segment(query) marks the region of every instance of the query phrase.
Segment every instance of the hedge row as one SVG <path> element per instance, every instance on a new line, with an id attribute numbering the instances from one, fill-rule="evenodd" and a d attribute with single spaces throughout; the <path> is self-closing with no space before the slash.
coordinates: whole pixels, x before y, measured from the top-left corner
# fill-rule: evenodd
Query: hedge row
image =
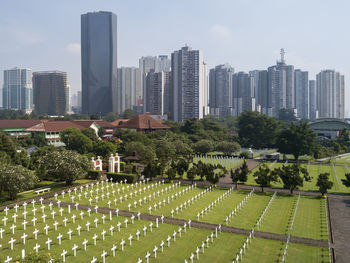
<path id="1" fill-rule="evenodd" d="M 101 178 L 101 171 L 99 170 L 89 170 L 87 174 L 87 179 L 90 179 L 97 180 Z"/>
<path id="2" fill-rule="evenodd" d="M 113 182 L 119 181 L 117 182 L 124 181 L 126 178 L 127 182 L 128 183 L 133 183 L 137 182 L 138 178 L 138 175 L 136 174 L 117 173 L 113 173 L 107 172 L 106 175 L 108 179 L 112 178 Z"/>

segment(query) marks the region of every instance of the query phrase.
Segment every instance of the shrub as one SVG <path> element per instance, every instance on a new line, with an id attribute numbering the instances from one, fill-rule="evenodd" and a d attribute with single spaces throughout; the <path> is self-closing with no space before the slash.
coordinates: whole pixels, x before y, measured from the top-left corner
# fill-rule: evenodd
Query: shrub
<path id="1" fill-rule="evenodd" d="M 101 171 L 99 170 L 89 170 L 87 174 L 87 179 L 90 179 L 97 180 L 101 178 Z"/>
<path id="2" fill-rule="evenodd" d="M 120 170 L 123 171 L 125 170 L 125 167 L 126 163 L 122 161 L 120 161 Z"/>
<path id="3" fill-rule="evenodd" d="M 126 178 L 127 182 L 128 183 L 133 183 L 137 182 L 138 178 L 138 175 L 136 174 L 117 173 L 111 173 L 110 172 L 106 173 L 106 175 L 109 180 L 111 177 L 114 182 L 119 181 L 117 182 L 124 181 Z"/>

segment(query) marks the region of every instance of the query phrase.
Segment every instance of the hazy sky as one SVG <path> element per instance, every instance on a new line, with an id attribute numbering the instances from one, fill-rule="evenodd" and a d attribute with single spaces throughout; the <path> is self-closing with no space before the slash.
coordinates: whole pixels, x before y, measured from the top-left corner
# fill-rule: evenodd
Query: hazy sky
<path id="1" fill-rule="evenodd" d="M 335 69 L 345 75 L 346 91 L 346 111 L 350 114 L 350 106 L 347 99 L 350 95 L 349 83 L 350 69 L 350 36 L 349 32 L 350 20 L 350 1 L 345 0 L 184 0 L 14 0 L 1 0 L 0 11 L 0 69 L 1 73 L 0 84 L 2 88 L 3 70 L 17 66 L 30 68 L 34 71 L 51 70 L 59 70 L 68 72 L 68 79 L 74 93 L 81 88 L 80 41 L 80 14 L 93 11 L 111 11 L 118 15 L 118 66 L 137 66 L 139 57 L 149 55 L 169 54 L 187 44 L 193 48 L 202 50 L 209 69 L 219 64 L 229 63 L 234 67 L 236 72 L 257 69 L 265 69 L 279 60 L 279 48 L 285 48 L 287 63 L 310 72 L 309 79 L 315 79 L 316 73 L 323 69 Z"/>

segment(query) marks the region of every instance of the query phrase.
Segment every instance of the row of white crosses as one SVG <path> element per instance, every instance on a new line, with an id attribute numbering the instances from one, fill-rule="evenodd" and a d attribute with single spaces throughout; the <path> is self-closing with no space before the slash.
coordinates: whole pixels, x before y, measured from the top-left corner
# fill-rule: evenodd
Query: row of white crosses
<path id="1" fill-rule="evenodd" d="M 167 244 L 167 247 L 170 247 L 171 243 L 171 241 L 176 242 L 176 239 L 177 235 L 180 239 L 182 236 L 182 232 L 185 233 L 187 233 L 187 228 L 190 229 L 191 227 L 191 220 L 188 220 L 190 221 L 184 223 L 183 227 L 180 226 L 177 231 L 175 229 L 174 232 L 171 234 L 169 234 L 166 240 Z M 159 248 L 163 254 L 164 250 L 164 248 L 166 244 L 164 240 L 163 239 L 159 245 L 159 247 L 156 244 L 154 247 L 152 251 L 154 254 L 154 258 L 157 258 L 157 253 Z M 146 262 L 147 263 L 149 263 L 149 260 L 151 256 L 151 254 L 148 250 L 145 256 Z M 140 263 L 142 263 L 142 259 L 139 258 L 137 262 Z M 163 224 L 163 219 L 164 217 L 162 216 L 162 222 Z"/>
<path id="2" fill-rule="evenodd" d="M 233 192 L 233 188 L 230 188 L 230 189 L 226 191 L 215 200 L 211 203 L 205 208 L 200 211 L 202 212 L 197 213 L 197 221 L 199 221 L 200 217 L 202 217 L 208 213 L 212 209 L 217 205 L 228 197 L 228 195 L 232 193 Z"/>
<path id="3" fill-rule="evenodd" d="M 206 156 L 200 155 L 195 155 L 194 161 L 196 162 L 201 161 L 205 163 L 218 164 L 220 164 L 224 166 L 228 169 L 230 169 L 234 167 L 239 161 L 240 163 L 240 158 L 228 157 L 229 158 L 225 157 L 225 158 L 221 156 L 217 157 L 218 156 L 210 156 L 204 155 Z"/>
<path id="4" fill-rule="evenodd" d="M 292 222 L 289 230 L 289 234 L 288 235 L 286 244 L 282 258 L 281 263 L 284 263 L 286 259 L 288 248 L 290 240 L 290 236 L 293 230 L 295 220 L 299 204 L 300 199 L 300 195 L 299 193 L 298 198 L 295 206 Z"/>
<path id="5" fill-rule="evenodd" d="M 233 263 L 238 263 L 243 260 L 243 256 L 246 252 L 247 248 L 248 249 L 253 237 L 254 237 L 254 229 L 252 229 L 249 235 L 246 239 L 243 244 L 239 249 L 239 254 L 238 252 L 232 262 Z M 257 228 L 260 228 L 261 225 L 265 216 L 268 211 L 271 204 L 275 198 L 277 193 L 278 192 L 274 192 L 273 196 L 272 196 L 260 217 L 259 218 L 256 223 Z"/>
<path id="6" fill-rule="evenodd" d="M 251 242 L 254 237 L 254 229 L 252 229 L 246 239 L 243 243 L 243 245 L 239 248 L 239 252 L 237 253 L 236 254 L 232 261 L 232 263 L 239 263 L 240 260 L 242 263 L 243 257 L 243 256 L 246 252 L 248 249 Z"/>
<path id="7" fill-rule="evenodd" d="M 232 218 L 237 215 L 244 206 L 246 204 L 253 194 L 255 190 L 254 187 L 250 192 L 250 193 L 246 195 L 242 201 L 233 209 L 225 219 L 226 224 L 227 226 L 228 222 L 231 222 Z"/>
<path id="8" fill-rule="evenodd" d="M 219 226 L 215 228 L 215 232 L 210 232 L 212 233 L 208 236 L 207 236 L 205 240 L 201 242 L 201 246 L 197 246 L 195 252 L 192 252 L 189 258 L 190 262 L 193 263 L 195 257 L 198 261 L 199 260 L 199 256 L 201 249 L 203 255 L 205 252 L 205 248 L 209 248 L 209 244 L 214 242 L 214 238 L 216 238 L 218 237 L 218 233 L 221 233 L 221 225 L 217 225 Z M 187 259 L 186 258 L 183 262 L 188 263 Z"/>
<path id="9" fill-rule="evenodd" d="M 269 202 L 262 213 L 258 220 L 257 219 L 256 225 L 257 229 L 261 229 L 260 228 L 263 222 L 264 218 L 270 207 L 276 196 L 277 192 L 275 191 L 273 195 L 269 201 Z"/>
<path id="10" fill-rule="evenodd" d="M 163 206 L 166 206 L 166 204 L 169 204 L 183 195 L 187 194 L 188 193 L 193 190 L 196 186 L 196 184 L 192 185 L 190 185 L 175 193 L 176 194 L 171 194 L 171 196 L 168 196 L 167 201 L 166 200 L 164 197 L 162 201 L 160 200 L 152 204 L 154 205 L 150 205 L 148 208 L 148 212 L 151 214 L 153 209 L 154 212 L 155 210 L 156 212 L 157 208 L 161 208 L 163 203 Z M 180 207 L 176 207 L 176 210 L 178 214 L 179 208 Z M 183 204 L 182 206 L 181 204 L 180 209 L 182 211 Z M 157 193 L 159 198 L 159 190 Z M 184 206 L 186 206 L 185 204 Z M 162 194 L 163 196 L 163 193 Z"/>
<path id="11" fill-rule="evenodd" d="M 98 202 L 99 196 L 99 192 L 101 189 L 101 199 L 108 198 L 109 200 L 110 193 L 109 191 L 111 187 L 113 197 L 117 190 L 118 195 L 123 194 L 126 192 L 132 191 L 136 188 L 141 188 L 146 182 L 146 180 L 141 181 L 130 185 L 126 185 L 126 178 L 123 186 L 123 181 L 117 182 L 113 185 L 112 178 L 110 180 L 111 184 L 108 183 L 108 179 L 85 185 L 85 187 L 82 186 L 78 188 L 74 187 L 73 191 L 70 189 L 61 192 L 61 197 L 64 198 L 66 194 L 68 194 L 73 204 L 77 197 L 79 201 L 83 198 L 87 199 L 89 194 L 90 199 L 94 195 Z M 56 193 L 54 196 L 57 201 L 59 196 L 59 195 Z M 104 194 L 104 190 L 106 190 L 106 195 Z M 77 191 L 80 189 L 80 192 Z M 137 193 L 134 194 L 137 195 Z M 153 190 L 153 185 L 152 188 Z M 90 204 L 91 206 L 91 201 Z"/>
<path id="12" fill-rule="evenodd" d="M 57 225 L 61 226 L 64 224 L 66 228 L 68 219 L 65 216 L 61 225 L 56 221 L 52 224 L 56 232 L 58 229 Z M 42 231 L 48 236 L 50 226 L 46 224 Z M 28 236 L 25 231 L 21 237 L 25 246 Z M 12 236 L 9 242 L 12 251 L 16 241 Z M 61 245 L 63 235 L 60 232 L 57 236 L 58 244 Z M 33 207 L 32 212 L 34 216 L 33 219 L 37 219 L 35 217 L 36 208 L 35 204 L 35 200 L 32 201 Z M 50 250 L 50 246 L 53 241 L 49 238 L 45 243 L 47 246 L 48 250 Z M 24 212 L 23 213 L 26 218 L 27 215 L 27 203 L 23 203 Z M 55 210 L 52 210 L 52 201 L 49 205 L 53 219 L 55 214 Z M 33 233 L 36 241 L 39 231 L 39 230 L 35 228 Z M 67 233 L 71 241 L 73 230 L 69 229 Z M 72 249 L 75 256 L 76 254 L 77 244 L 74 244 Z M 79 236 L 82 228 L 79 224 L 76 230 Z M 86 226 L 88 233 L 90 230 L 90 223 L 91 222 L 87 221 Z M 107 232 L 104 229 L 101 234 L 103 241 Z M 73 223 L 75 223 L 76 214 L 74 214 L 70 217 Z M 23 222 L 24 230 L 26 230 L 26 226 L 28 222 L 24 218 Z M 33 249 L 38 253 L 38 249 L 41 247 L 38 243 Z M 60 208 L 58 217 L 59 216 L 63 217 L 63 208 Z M 80 211 L 80 219 L 82 220 L 84 215 L 84 211 Z M 96 229 L 99 220 L 96 217 L 94 221 Z M 112 237 L 114 228 L 112 225 L 109 230 Z M 1 228 L 0 230 L 1 236 L 0 234 L 1 240 L 3 237 L 3 233 L 5 230 Z M 105 224 L 105 220 L 106 216 L 102 214 L 102 223 Z M 93 238 L 94 240 L 94 244 L 96 245 L 97 234 L 95 234 Z M 62 251 L 62 257 L 65 261 L 66 252 Z M 45 206 L 42 204 L 41 211 L 44 215 Z M 131 222 L 134 223 L 135 216 L 133 214 L 131 217 Z M 14 235 L 14 229 L 17 227 L 14 225 L 10 229 Z M 112 219 L 112 212 L 110 210 L 109 218 L 111 222 Z M 128 219 L 126 218 L 124 222 L 126 228 L 127 227 Z M 85 239 L 83 244 L 86 251 L 86 246 L 87 240 Z M 7 206 L 4 210 L 6 215 L 8 215 L 8 210 Z M 14 208 L 17 212 L 19 206 L 15 204 Z M 119 232 L 121 224 L 119 221 L 117 225 Z M 24 256 L 25 252 L 26 251 L 22 250 L 22 259 Z M 140 213 L 137 214 L 138 219 L 140 219 Z M 71 213 L 69 207 L 68 205 L 68 213 Z M 36 220 L 32 220 L 33 221 L 35 227 Z M 88 212 L 90 218 L 91 211 Z M 97 207 L 95 211 L 97 214 Z M 41 204 L 43 200 L 40 200 Z M 116 213 L 118 215 L 117 210 Z"/>

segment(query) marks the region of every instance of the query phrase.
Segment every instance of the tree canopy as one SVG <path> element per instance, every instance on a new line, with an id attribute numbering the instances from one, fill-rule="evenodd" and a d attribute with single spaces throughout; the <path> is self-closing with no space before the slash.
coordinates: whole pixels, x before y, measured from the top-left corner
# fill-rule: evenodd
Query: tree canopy
<path id="1" fill-rule="evenodd" d="M 324 196 L 325 192 L 326 194 L 328 190 L 332 188 L 333 184 L 333 182 L 329 180 L 330 173 L 322 173 L 320 174 L 319 174 L 316 185 L 317 186 L 319 187 L 319 192 Z"/>
<path id="2" fill-rule="evenodd" d="M 255 180 L 257 184 L 261 187 L 263 193 L 265 187 L 270 187 L 272 182 L 276 182 L 278 181 L 278 177 L 276 173 L 272 173 L 272 172 L 268 166 L 264 163 L 263 164 L 259 166 L 258 170 L 254 173 Z"/>
<path id="3" fill-rule="evenodd" d="M 315 151 L 315 141 L 316 135 L 313 131 L 309 129 L 307 122 L 300 121 L 299 123 L 291 123 L 289 127 L 281 131 L 277 139 L 277 143 L 278 151 L 285 154 L 292 154 L 296 160 L 302 155 L 312 155 Z"/>

